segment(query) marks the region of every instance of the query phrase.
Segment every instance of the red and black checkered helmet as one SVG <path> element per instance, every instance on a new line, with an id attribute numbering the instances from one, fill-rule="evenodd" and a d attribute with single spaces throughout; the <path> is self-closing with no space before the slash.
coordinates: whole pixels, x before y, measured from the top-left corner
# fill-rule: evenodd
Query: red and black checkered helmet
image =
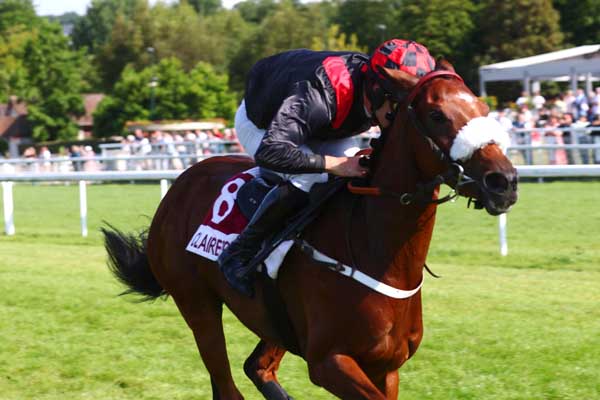
<path id="1" fill-rule="evenodd" d="M 435 67 L 435 61 L 431 56 L 427 48 L 419 43 L 413 41 L 397 39 L 392 39 L 385 42 L 375 49 L 369 61 L 369 67 L 371 76 L 377 80 L 386 91 L 392 90 L 386 83 L 386 79 L 378 70 L 378 66 L 390 69 L 398 69 L 419 77 L 431 72 Z"/>

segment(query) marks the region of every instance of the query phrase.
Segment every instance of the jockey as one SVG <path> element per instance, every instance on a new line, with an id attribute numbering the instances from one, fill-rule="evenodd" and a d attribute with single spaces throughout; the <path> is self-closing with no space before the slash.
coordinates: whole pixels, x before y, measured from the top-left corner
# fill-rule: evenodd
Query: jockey
<path id="1" fill-rule="evenodd" d="M 378 124 L 382 130 L 390 125 L 396 97 L 392 86 L 379 71 L 378 67 L 401 70 L 420 77 L 433 70 L 436 64 L 425 47 L 413 41 L 394 39 L 385 42 L 376 49 L 371 57 L 358 52 L 319 52 L 302 49 L 289 51 L 260 60 L 252 67 L 247 79 L 245 96 L 235 116 L 235 126 L 239 140 L 248 154 L 254 158 L 258 166 L 276 172 L 286 181 L 269 192 L 246 228 L 223 252 L 217 261 L 230 285 L 246 295 L 252 296 L 255 271 L 247 265 L 260 248 L 264 239 L 284 226 L 287 220 L 308 203 L 308 192 L 315 183 L 327 181 L 329 174 L 345 177 L 363 177 L 369 170 L 359 164 L 359 157 L 354 155 L 356 150 L 354 136 Z"/>

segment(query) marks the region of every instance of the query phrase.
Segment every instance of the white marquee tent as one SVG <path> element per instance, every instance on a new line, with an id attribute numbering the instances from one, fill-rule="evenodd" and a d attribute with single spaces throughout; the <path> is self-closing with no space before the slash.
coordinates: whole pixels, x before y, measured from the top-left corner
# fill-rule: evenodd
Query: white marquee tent
<path id="1" fill-rule="evenodd" d="M 578 80 L 585 80 L 587 91 L 591 90 L 593 77 L 600 77 L 600 44 L 582 46 L 509 61 L 487 65 L 479 67 L 480 87 L 480 94 L 486 97 L 486 82 L 497 81 L 523 81 L 523 90 L 530 92 L 532 82 L 539 88 L 539 81 L 550 80 L 571 80 L 571 89 L 576 90 Z"/>

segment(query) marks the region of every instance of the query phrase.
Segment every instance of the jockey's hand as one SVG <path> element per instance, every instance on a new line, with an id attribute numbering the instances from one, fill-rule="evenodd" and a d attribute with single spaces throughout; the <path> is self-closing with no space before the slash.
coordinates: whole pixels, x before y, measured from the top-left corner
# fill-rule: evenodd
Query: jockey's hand
<path id="1" fill-rule="evenodd" d="M 348 177 L 362 177 L 366 176 L 368 172 L 368 168 L 363 167 L 359 164 L 360 156 L 348 157 L 341 157 L 325 156 L 325 167 L 327 172 L 337 176 Z"/>

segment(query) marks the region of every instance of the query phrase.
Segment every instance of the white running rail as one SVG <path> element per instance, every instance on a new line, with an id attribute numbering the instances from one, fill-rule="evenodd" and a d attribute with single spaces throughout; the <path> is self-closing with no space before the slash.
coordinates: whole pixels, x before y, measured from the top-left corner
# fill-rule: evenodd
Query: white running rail
<path id="1" fill-rule="evenodd" d="M 134 181 L 160 181 L 161 198 L 165 196 L 168 190 L 169 181 L 175 180 L 183 171 L 179 170 L 160 170 L 158 171 L 134 171 L 76 172 L 54 173 L 36 173 L 0 174 L 0 182 L 2 182 L 3 196 L 5 233 L 10 236 L 15 234 L 13 194 L 13 182 L 79 182 L 80 202 L 80 219 L 82 236 L 87 236 L 87 182 Z M 517 166 L 518 173 L 521 178 L 536 178 L 540 179 L 554 177 L 600 177 L 600 165 L 539 165 L 537 166 Z M 508 249 L 506 229 L 507 222 L 505 213 L 499 217 L 499 229 L 500 253 L 504 256 L 508 254 Z"/>

